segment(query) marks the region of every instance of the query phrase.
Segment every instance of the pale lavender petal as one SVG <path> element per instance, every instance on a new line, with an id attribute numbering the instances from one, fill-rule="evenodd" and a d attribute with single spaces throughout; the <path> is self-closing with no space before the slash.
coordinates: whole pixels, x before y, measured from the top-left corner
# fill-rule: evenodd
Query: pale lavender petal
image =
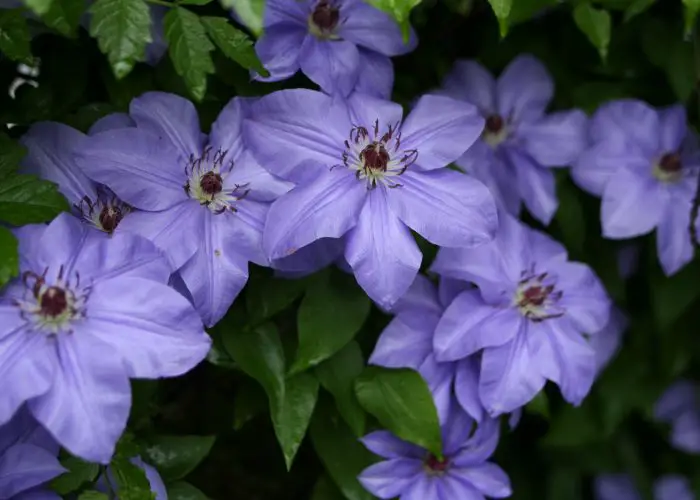
<path id="1" fill-rule="evenodd" d="M 361 211 L 357 225 L 348 235 L 345 257 L 352 268 L 358 282 L 372 300 L 385 308 L 389 308 L 400 299 L 413 282 L 421 264 L 422 256 L 410 232 L 392 212 L 389 206 L 384 189 L 376 189 L 371 191 Z"/>
<path id="2" fill-rule="evenodd" d="M 85 145 L 76 152 L 76 160 L 84 172 L 95 181 L 109 186 L 119 198 L 137 208 L 145 210 L 165 210 L 187 197 L 183 187 L 187 179 L 184 170 L 185 164 L 167 138 L 162 138 L 147 131 L 135 128 L 125 128 L 103 132 L 89 138 Z"/>
<path id="3" fill-rule="evenodd" d="M 464 468 L 457 468 L 450 471 L 450 475 L 454 475 L 458 477 L 468 484 L 474 487 L 482 494 L 490 498 L 506 498 L 512 495 L 512 490 L 508 476 L 500 467 L 495 464 L 486 462 L 480 465 Z"/>
<path id="4" fill-rule="evenodd" d="M 661 125 L 658 112 L 653 108 L 642 101 L 630 99 L 623 99 L 602 105 L 592 117 L 589 130 L 590 137 L 594 142 L 609 141 L 607 142 L 627 143 L 626 147 L 632 154 L 641 154 L 649 158 L 659 153 Z"/>
<path id="5" fill-rule="evenodd" d="M 360 63 L 360 57 L 358 49 L 353 43 L 343 40 L 336 40 L 332 41 L 320 39 L 313 36 L 307 36 L 303 42 L 299 56 L 299 63 L 302 71 L 314 82 L 320 86 L 322 90 L 331 94 L 337 93 L 347 97 L 354 88 L 357 82 Z"/>
<path id="6" fill-rule="evenodd" d="M 672 428 L 670 440 L 674 447 L 687 453 L 700 454 L 700 411 L 696 410 L 683 413 L 672 423 Z"/>
<path id="7" fill-rule="evenodd" d="M 64 335 L 57 339 L 56 346 L 60 367 L 55 371 L 50 391 L 29 401 L 29 408 L 38 421 L 70 452 L 89 461 L 105 464 L 109 463 L 118 440 L 125 428 L 131 403 L 130 383 L 120 356 L 103 356 L 111 347 L 76 325 L 74 335 Z"/>
<path id="8" fill-rule="evenodd" d="M 415 481 L 406 488 L 400 497 L 400 500 L 445 500 L 439 496 L 438 489 L 440 481 L 435 477 L 422 474 Z"/>
<path id="9" fill-rule="evenodd" d="M 293 279 L 297 279 L 304 276 L 311 274 L 333 263 L 342 256 L 345 246 L 345 242 L 344 238 L 321 238 L 286 257 L 272 261 L 271 266 L 282 276 L 288 276 Z"/>
<path id="10" fill-rule="evenodd" d="M 370 357 L 369 364 L 395 368 L 405 367 L 417 370 L 432 351 L 432 335 L 439 316 L 416 311 L 396 316 L 382 332 Z"/>
<path id="11" fill-rule="evenodd" d="M 631 477 L 625 474 L 607 474 L 596 477 L 594 485 L 596 500 L 642 500 Z"/>
<path id="12" fill-rule="evenodd" d="M 463 292 L 471 289 L 474 285 L 465 281 L 444 277 L 440 277 L 438 284 L 438 291 L 439 303 L 442 308 L 448 306 L 457 296 Z"/>
<path id="13" fill-rule="evenodd" d="M 384 133 L 389 126 L 394 126 L 402 121 L 403 111 L 402 105 L 380 98 L 355 92 L 347 98 L 346 103 L 351 121 L 354 126 L 364 126 L 368 130 L 372 130 L 377 122 L 380 127 L 380 132 Z"/>
<path id="14" fill-rule="evenodd" d="M 659 128 L 660 135 L 659 142 L 660 150 L 664 152 L 675 152 L 680 150 L 688 132 L 687 121 L 687 114 L 684 105 L 677 104 L 662 109 L 658 111 L 660 130 Z"/>
<path id="15" fill-rule="evenodd" d="M 34 264 L 41 264 L 49 269 L 51 273 L 57 272 L 60 266 L 64 266 L 65 276 L 71 276 L 74 272 L 73 267 L 76 259 L 86 244 L 101 235 L 69 213 L 63 213 L 58 216 L 45 228 L 37 246 Z M 44 269 L 31 269 L 38 272 Z"/>
<path id="16" fill-rule="evenodd" d="M 246 260 L 261 266 L 268 266 L 269 262 L 263 250 L 262 241 L 264 227 L 270 204 L 245 199 L 239 203 L 235 217 L 224 219 L 229 221 L 226 225 L 226 230 L 230 233 L 229 240 L 235 241 L 235 245 L 231 247 L 239 255 Z"/>
<path id="17" fill-rule="evenodd" d="M 267 27 L 255 46 L 256 53 L 264 66 L 271 75 L 267 77 L 256 76 L 257 79 L 268 81 L 277 81 L 289 78 L 299 70 L 299 63 L 300 49 L 308 35 L 302 26 L 290 23 L 281 23 Z"/>
<path id="18" fill-rule="evenodd" d="M 406 225 L 431 242 L 439 246 L 467 248 L 481 245 L 493 240 L 498 224 L 498 216 L 493 198 L 486 187 L 478 181 L 468 176 L 446 169 L 430 172 L 406 172 L 398 180 L 402 187 L 387 191 L 387 199 L 392 210 Z"/>
<path id="19" fill-rule="evenodd" d="M 424 449 L 418 446 L 400 439 L 388 431 L 382 430 L 373 432 L 360 439 L 363 445 L 370 451 L 376 455 L 389 459 L 398 458 L 413 458 L 420 459 L 424 457 L 426 453 Z"/>
<path id="20" fill-rule="evenodd" d="M 121 357 L 129 377 L 150 379 L 179 376 L 196 366 L 206 356 L 212 340 L 204 333 L 200 318 L 186 299 L 166 285 L 135 277 L 119 277 L 96 285 L 91 294 L 91 306 L 87 330 L 111 348 L 114 356 Z M 120 297 L 117 302 L 113 297 Z"/>
<path id="21" fill-rule="evenodd" d="M 452 301 L 441 318 L 435 330 L 433 345 L 437 358 L 441 361 L 455 361 L 466 357 L 484 348 L 499 346 L 511 341 L 517 335 L 523 320 L 517 311 L 512 308 L 499 308 L 486 304 L 482 298 L 478 290 L 464 292 Z"/>
<path id="22" fill-rule="evenodd" d="M 474 356 L 462 360 L 457 363 L 456 372 L 454 383 L 454 389 L 456 397 L 463 410 L 478 422 L 481 422 L 484 416 L 484 410 L 480 399 L 478 390 L 479 382 L 479 372 L 480 368 L 479 363 L 476 358 Z"/>
<path id="23" fill-rule="evenodd" d="M 661 477 L 654 483 L 654 494 L 655 500 L 695 500 L 695 496 L 691 488 L 690 480 L 680 475 L 674 474 L 670 474 Z"/>
<path id="24" fill-rule="evenodd" d="M 596 143 L 581 154 L 578 159 L 574 162 L 570 171 L 573 179 L 579 187 L 596 196 L 602 196 L 608 181 L 615 172 L 623 166 L 631 164 L 648 165 L 648 160 L 642 156 L 630 154 L 630 149 L 625 142 L 611 141 Z"/>
<path id="25" fill-rule="evenodd" d="M 500 115 L 518 121 L 536 118 L 542 115 L 554 95 L 554 85 L 551 77 L 545 66 L 533 56 L 528 54 L 523 54 L 514 59 L 505 69 L 498 79 L 497 84 L 497 107 Z"/>
<path id="26" fill-rule="evenodd" d="M 472 60 L 458 60 L 445 78 L 442 83 L 442 91 L 447 95 L 451 97 L 469 102 L 476 106 L 482 115 L 488 116 L 496 112 L 496 81 L 489 71 L 476 61 Z"/>
<path id="27" fill-rule="evenodd" d="M 646 177 L 623 167 L 611 177 L 605 187 L 601 208 L 601 217 L 603 236 L 615 239 L 629 238 L 645 234 L 653 230 L 658 224 L 668 201 L 666 194 L 651 176 Z"/>
<path id="28" fill-rule="evenodd" d="M 242 127 L 244 118 L 248 116 L 253 100 L 237 97 L 230 100 L 224 107 L 211 127 L 209 138 L 209 145 L 216 149 L 221 148 L 227 152 L 227 158 L 235 161 L 242 152 L 244 148 L 244 144 Z M 238 161 L 235 162 L 236 168 L 238 168 Z"/>
<path id="29" fill-rule="evenodd" d="M 629 321 L 626 315 L 617 307 L 613 305 L 608 322 L 603 329 L 590 337 L 589 342 L 595 353 L 597 373 L 600 373 L 609 363 L 618 351 L 622 340 L 622 335 L 629 325 Z"/>
<path id="30" fill-rule="evenodd" d="M 245 200 L 253 200 L 267 202 L 273 201 L 284 194 L 291 190 L 293 184 L 282 180 L 272 175 L 259 164 L 254 157 L 251 152 L 246 150 L 239 154 L 235 161 L 231 173 L 225 180 L 224 187 L 228 187 L 235 188 L 235 184 L 243 186 L 250 190 Z"/>
<path id="31" fill-rule="evenodd" d="M 571 320 L 578 330 L 585 333 L 593 334 L 602 330 L 608 322 L 612 303 L 599 279 L 591 268 L 584 264 L 573 262 L 567 262 L 557 266 L 550 266 L 549 271 L 557 275 L 557 285 L 564 291 L 560 304 L 566 311 L 566 317 Z"/>
<path id="32" fill-rule="evenodd" d="M 22 137 L 20 141 L 27 149 L 27 155 L 22 159 L 20 172 L 34 174 L 57 184 L 61 192 L 72 203 L 79 203 L 82 198 L 87 196 L 94 200 L 97 194 L 93 183 L 78 166 L 74 160 L 74 152 L 81 147 L 86 139 L 84 134 L 64 124 L 53 122 L 40 122 L 34 124 Z"/>
<path id="33" fill-rule="evenodd" d="M 487 417 L 480 422 L 473 434 L 462 449 L 453 457 L 452 461 L 455 466 L 464 468 L 482 464 L 494 453 L 498 445 L 500 437 L 500 419 Z"/>
<path id="34" fill-rule="evenodd" d="M 327 170 L 308 186 L 299 186 L 273 203 L 269 211 L 263 239 L 263 247 L 267 256 L 272 260 L 285 257 L 321 238 L 329 237 L 337 238 L 342 236 L 357 224 L 359 215 L 367 195 L 367 189 L 346 169 Z"/>
<path id="35" fill-rule="evenodd" d="M 443 451 L 445 455 L 453 457 L 460 451 L 469 445 L 473 434 L 475 423 L 469 415 L 461 409 L 460 405 L 454 405 L 451 410 L 447 420 L 441 428 L 442 439 L 443 443 Z"/>
<path id="36" fill-rule="evenodd" d="M 360 72 L 359 70 L 355 91 L 366 94 L 386 99 L 391 97 L 394 81 L 394 73 L 392 60 L 388 57 L 372 51 L 360 48 L 359 50 L 360 60 Z"/>
<path id="37" fill-rule="evenodd" d="M 417 44 L 417 39 L 412 29 L 408 44 L 404 43 L 402 34 L 398 25 L 389 15 L 373 6 L 361 1 L 348 2 L 340 15 L 346 17 L 346 21 L 340 26 L 339 35 L 344 39 L 375 52 L 388 56 L 395 56 L 404 54 L 413 50 Z"/>
<path id="38" fill-rule="evenodd" d="M 271 26 L 275 24 L 284 22 L 296 24 L 302 29 L 307 29 L 307 20 L 309 13 L 309 1 L 285 0 L 268 0 L 265 2 L 264 19 L 264 26 L 266 30 Z"/>
<path id="39" fill-rule="evenodd" d="M 679 380 L 673 384 L 661 395 L 654 408 L 654 417 L 658 420 L 669 423 L 676 419 L 682 414 L 688 411 L 693 411 L 700 401 L 699 395 L 695 384 L 687 380 Z"/>
<path id="40" fill-rule="evenodd" d="M 138 128 L 149 131 L 161 139 L 165 139 L 170 143 L 183 159 L 188 159 L 193 154 L 195 158 L 200 156 L 204 145 L 200 130 L 198 114 L 192 102 L 178 95 L 164 92 L 151 91 L 144 94 L 132 100 L 129 108 L 130 116 L 136 123 Z"/>
<path id="41" fill-rule="evenodd" d="M 523 141 L 523 147 L 532 158 L 540 165 L 552 167 L 567 166 L 574 162 L 585 148 L 587 140 L 586 128 L 587 120 L 585 113 L 576 110 L 550 114 L 537 121 L 521 125 L 518 129 L 518 138 Z"/>
<path id="42" fill-rule="evenodd" d="M 419 274 L 399 302 L 398 302 L 391 308 L 390 312 L 397 314 L 404 312 L 408 313 L 421 311 L 434 314 L 438 316 L 442 314 L 443 308 L 439 300 L 437 291 L 435 286 L 426 276 Z"/>
<path id="43" fill-rule="evenodd" d="M 12 499 L 18 494 L 47 482 L 66 471 L 57 460 L 56 456 L 46 450 L 31 444 L 18 444 L 5 451 L 0 458 L 0 494 L 3 498 Z"/>
<path id="44" fill-rule="evenodd" d="M 685 200 L 681 197 L 674 197 L 672 201 L 667 204 L 658 224 L 656 232 L 657 255 L 665 274 L 669 276 L 675 273 L 693 259 L 694 251 L 689 230 L 692 205 L 691 200 Z"/>
<path id="45" fill-rule="evenodd" d="M 516 181 L 525 205 L 533 216 L 545 225 L 549 224 L 555 213 L 558 205 L 554 175 L 552 171 L 537 164 L 529 155 L 518 149 L 509 147 L 504 149 L 505 154 L 515 172 L 517 177 Z"/>
<path id="46" fill-rule="evenodd" d="M 417 370 L 428 384 L 431 393 L 438 413 L 440 423 L 443 425 L 450 416 L 453 404 L 453 384 L 455 365 L 454 363 L 442 363 L 437 361 L 431 352 Z"/>
<path id="47" fill-rule="evenodd" d="M 448 97 L 428 94 L 421 98 L 403 123 L 401 130 L 402 135 L 401 144 L 404 151 L 414 149 L 418 151 L 418 155 L 415 166 L 424 170 L 431 170 L 441 168 L 458 159 L 480 136 L 484 127 L 484 120 L 478 112 L 475 106 L 463 101 L 459 101 Z"/>
<path id="48" fill-rule="evenodd" d="M 92 125 L 88 131 L 88 135 L 91 136 L 106 131 L 123 128 L 135 127 L 136 124 L 127 113 L 116 112 L 118 113 L 112 113 L 99 119 Z"/>
<path id="49" fill-rule="evenodd" d="M 382 499 L 392 499 L 402 494 L 411 483 L 415 481 L 416 476 L 423 474 L 421 461 L 413 459 L 396 458 L 390 460 L 378 463 L 369 467 L 362 472 L 358 478 L 363 487 L 374 495 Z"/>

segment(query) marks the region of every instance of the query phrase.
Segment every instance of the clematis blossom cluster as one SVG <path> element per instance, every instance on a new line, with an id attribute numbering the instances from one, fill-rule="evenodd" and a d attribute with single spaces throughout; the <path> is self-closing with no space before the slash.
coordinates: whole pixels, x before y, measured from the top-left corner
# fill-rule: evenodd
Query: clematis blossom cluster
<path id="1" fill-rule="evenodd" d="M 700 454 L 700 389 L 697 384 L 688 380 L 679 380 L 667 388 L 657 401 L 654 410 L 654 415 L 657 420 L 671 425 L 670 443 L 676 448 L 687 453 Z"/>

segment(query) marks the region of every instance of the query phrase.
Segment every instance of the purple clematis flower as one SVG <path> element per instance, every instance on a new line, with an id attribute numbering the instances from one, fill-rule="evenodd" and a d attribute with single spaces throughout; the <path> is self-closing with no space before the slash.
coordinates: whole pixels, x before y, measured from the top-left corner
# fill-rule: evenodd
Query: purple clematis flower
<path id="1" fill-rule="evenodd" d="M 130 459 L 130 462 L 143 470 L 151 487 L 151 491 L 155 494 L 154 500 L 168 500 L 166 487 L 160 475 L 156 469 L 142 460 L 138 455 Z M 117 482 L 113 476 L 113 472 L 111 467 L 107 467 L 107 472 L 109 479 L 109 485 L 108 485 L 104 474 L 99 477 L 95 485 L 96 490 L 107 493 L 111 490 L 117 494 L 117 500 L 119 497 L 119 491 L 117 487 Z"/>
<path id="2" fill-rule="evenodd" d="M 434 243 L 449 247 L 469 247 L 491 241 L 497 225 L 495 205 L 487 189 L 478 181 L 443 167 L 459 156 L 480 133 L 483 123 L 471 105 L 440 96 L 425 96 L 401 125 L 402 109 L 398 104 L 354 93 L 345 104 L 319 92 L 299 89 L 281 91 L 265 96 L 252 105 L 244 131 L 246 140 L 259 161 L 274 174 L 296 183 L 297 187 L 274 203 L 267 218 L 262 246 L 271 262 L 286 257 L 322 238 L 346 238 L 344 255 L 360 285 L 375 302 L 387 308 L 397 301 L 415 279 L 422 257 L 408 227 Z"/>
<path id="3" fill-rule="evenodd" d="M 642 496 L 639 492 L 631 476 L 624 474 L 607 474 L 599 476 L 595 479 L 594 488 L 596 500 L 642 500 Z M 679 475 L 671 474 L 660 477 L 655 483 L 653 490 L 654 500 L 694 500 L 695 496 L 692 492 L 689 481 L 684 477 Z"/>
<path id="4" fill-rule="evenodd" d="M 256 51 L 261 61 L 271 75 L 260 80 L 277 81 L 291 77 L 300 69 L 309 78 L 329 94 L 337 93 L 344 97 L 356 90 L 386 98 L 390 96 L 394 75 L 390 57 L 407 53 L 415 48 L 418 40 L 412 32 L 409 43 L 404 43 L 398 24 L 385 13 L 361 0 L 268 0 L 265 6 L 263 35 L 256 44 Z"/>
<path id="5" fill-rule="evenodd" d="M 546 109 L 553 97 L 554 87 L 552 79 L 544 65 L 531 55 L 521 55 L 512 61 L 497 80 L 475 60 L 459 60 L 445 79 L 439 93 L 474 104 L 485 119 L 485 128 L 481 137 L 456 163 L 460 167 L 486 184 L 509 213 L 518 216 L 523 202 L 534 217 L 545 225 L 549 224 L 558 206 L 554 175 L 550 168 L 567 166 L 574 162 L 585 147 L 587 117 L 579 110 L 545 114 Z"/>
<path id="6" fill-rule="evenodd" d="M 687 380 L 680 380 L 669 387 L 658 400 L 654 410 L 655 418 L 660 421 L 671 424 L 671 443 L 674 447 L 687 453 L 700 454 L 700 393 L 697 384 Z"/>
<path id="7" fill-rule="evenodd" d="M 673 274 L 690 261 L 693 255 L 690 233 L 690 215 L 700 162 L 700 150 L 695 136 L 688 128 L 685 109 L 680 105 L 657 110 L 642 102 L 634 100 L 622 100 L 603 105 L 591 119 L 589 131 L 589 147 L 574 165 L 571 172 L 574 179 L 581 188 L 602 198 L 601 219 L 604 237 L 615 239 L 629 238 L 649 233 L 656 228 L 657 252 L 664 272 L 668 275 Z M 693 225 L 696 235 L 699 228 L 696 220 Z"/>
<path id="8" fill-rule="evenodd" d="M 441 459 L 416 445 L 403 441 L 387 431 L 373 432 L 362 439 L 363 444 L 372 452 L 386 459 L 364 470 L 359 477 L 362 486 L 380 499 L 421 500 L 442 500 L 465 499 L 482 500 L 486 498 L 508 498 L 512 493 L 509 478 L 499 466 L 487 461 L 496 449 L 499 439 L 498 422 L 491 419 L 485 421 L 472 432 L 474 422 L 463 412 L 456 407 L 442 427 L 443 447 L 444 455 Z"/>
<path id="9" fill-rule="evenodd" d="M 22 407 L 9 421 L 0 427 L 0 500 L 60 500 L 61 496 L 47 490 L 44 486 L 47 482 L 67 471 L 61 465 L 57 458 L 59 447 L 55 441 L 32 417 L 26 407 Z"/>
<path id="10" fill-rule="evenodd" d="M 186 299 L 166 285 L 171 272 L 167 261 L 152 243 L 135 235 L 118 233 L 107 239 L 69 214 L 62 214 L 49 225 L 31 225 L 14 230 L 19 241 L 20 277 L 8 284 L 0 298 L 0 378 L 4 388 L 0 404 L 0 422 L 7 422 L 25 400 L 34 417 L 71 453 L 91 461 L 108 463 L 117 440 L 125 427 L 131 404 L 129 378 L 154 378 L 178 376 L 190 370 L 205 357 L 211 344 L 193 307 Z"/>
<path id="11" fill-rule="evenodd" d="M 145 236 L 166 253 L 173 269 L 178 271 L 206 325 L 211 327 L 222 317 L 247 281 L 249 261 L 262 265 L 268 264 L 261 247 L 263 226 L 270 202 L 289 189 L 290 185 L 274 178 L 258 165 L 242 145 L 241 126 L 247 104 L 241 99 L 233 99 L 221 112 L 208 138 L 200 132 L 197 113 L 192 103 L 176 95 L 159 92 L 149 92 L 131 102 L 129 118 L 137 125 L 94 133 L 76 153 L 78 164 L 90 178 L 108 186 L 125 202 L 137 209 L 120 223 L 122 230 Z"/>
<path id="12" fill-rule="evenodd" d="M 596 373 L 596 355 L 586 336 L 599 333 L 608 324 L 611 302 L 600 282 L 591 269 L 583 264 L 568 261 L 565 248 L 544 234 L 526 227 L 511 216 L 503 215 L 496 239 L 487 245 L 471 249 L 440 249 L 431 270 L 443 276 L 470 281 L 478 285 L 479 290 L 467 290 L 452 301 L 437 325 L 433 345 L 437 361 L 457 361 L 482 351 L 479 379 L 479 393 L 481 401 L 492 416 L 512 411 L 530 401 L 543 387 L 547 379 L 558 384 L 566 400 L 578 405 L 588 393 Z"/>

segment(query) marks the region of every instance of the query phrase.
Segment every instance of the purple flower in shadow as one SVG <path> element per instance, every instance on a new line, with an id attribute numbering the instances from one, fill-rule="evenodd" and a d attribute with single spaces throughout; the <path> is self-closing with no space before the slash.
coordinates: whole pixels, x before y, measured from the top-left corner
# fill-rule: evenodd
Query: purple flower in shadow
<path id="1" fill-rule="evenodd" d="M 700 393 L 697 384 L 687 380 L 680 380 L 671 385 L 662 395 L 657 402 L 654 409 L 654 415 L 657 420 L 671 425 L 671 432 L 670 441 L 674 447 L 687 453 L 700 454 Z"/>

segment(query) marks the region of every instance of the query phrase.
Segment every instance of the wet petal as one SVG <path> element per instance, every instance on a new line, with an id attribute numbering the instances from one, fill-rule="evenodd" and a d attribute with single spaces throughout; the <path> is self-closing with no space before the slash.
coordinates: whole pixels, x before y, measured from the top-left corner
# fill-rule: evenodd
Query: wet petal
<path id="1" fill-rule="evenodd" d="M 369 360 L 370 364 L 394 368 L 405 367 L 417 370 L 432 351 L 432 335 L 439 316 L 425 313 L 421 311 L 407 313 L 396 316 L 382 332 L 377 342 L 374 350 Z"/>
<path id="2" fill-rule="evenodd" d="M 14 498 L 18 494 L 47 482 L 66 471 L 55 456 L 48 451 L 31 444 L 18 444 L 4 451 L 0 458 L 0 490 L 4 498 Z"/>
<path id="3" fill-rule="evenodd" d="M 405 224 L 436 245 L 451 247 L 471 247 L 478 246 L 493 240 L 498 224 L 498 219 L 495 203 L 487 188 L 478 181 L 470 177 L 447 169 L 430 172 L 406 172 L 396 180 L 402 186 L 387 192 L 387 199 L 392 210 Z"/>
<path id="4" fill-rule="evenodd" d="M 516 121 L 531 119 L 541 116 L 554 95 L 554 85 L 551 77 L 545 66 L 533 56 L 528 54 L 523 54 L 514 59 L 505 69 L 498 79 L 497 84 L 497 102 L 499 114 L 504 117 L 508 117 Z"/>
<path id="5" fill-rule="evenodd" d="M 417 39 L 412 29 L 408 44 L 404 43 L 402 34 L 397 23 L 389 15 L 373 6 L 362 2 L 351 2 L 342 11 L 342 16 L 347 19 L 340 28 L 339 35 L 346 40 L 386 56 L 395 56 L 404 54 L 413 50 L 417 44 Z"/>
<path id="6" fill-rule="evenodd" d="M 206 356 L 211 342 L 209 337 L 204 333 L 201 321 L 190 303 L 178 293 L 165 285 L 136 277 L 119 277 L 96 285 L 91 294 L 91 306 L 88 320 L 90 333 L 106 344 L 123 359 L 129 377 L 150 379 L 179 376 L 192 369 Z"/>
<path id="7" fill-rule="evenodd" d="M 490 498 L 506 498 L 512 495 L 512 490 L 508 476 L 500 467 L 495 464 L 487 462 L 479 465 L 461 469 L 454 469 L 449 473 L 458 477 L 468 484 L 474 487 L 482 494 Z"/>
<path id="8" fill-rule="evenodd" d="M 352 42 L 341 40 L 330 41 L 320 39 L 313 36 L 307 36 L 303 42 L 299 56 L 299 61 L 301 69 L 311 80 L 320 86 L 322 90 L 332 95 L 336 93 L 346 97 L 354 88 L 357 81 L 360 62 L 359 50 Z"/>
<path id="9" fill-rule="evenodd" d="M 458 60 L 445 78 L 442 83 L 442 89 L 445 94 L 451 97 L 469 102 L 476 106 L 484 117 L 496 113 L 496 81 L 489 71 L 476 61 L 472 60 Z"/>
<path id="10" fill-rule="evenodd" d="M 540 165 L 552 167 L 569 165 L 577 159 L 586 146 L 587 140 L 587 116 L 581 111 L 576 110 L 550 114 L 538 121 L 521 125 L 518 129 L 518 136 L 525 142 L 523 147 L 532 158 Z"/>
<path id="11" fill-rule="evenodd" d="M 121 357 L 103 355 L 110 347 L 87 332 L 83 332 L 76 328 L 75 335 L 62 335 L 56 344 L 60 365 L 54 374 L 51 390 L 41 396 L 29 401 L 29 408 L 38 421 L 72 454 L 93 462 L 109 464 L 117 441 L 125 429 L 131 402 L 130 386 Z"/>
<path id="12" fill-rule="evenodd" d="M 534 217 L 545 225 L 549 224 L 557 209 L 558 203 L 553 172 L 535 163 L 532 158 L 520 151 L 509 147 L 505 152 L 508 159 L 516 173 L 518 187 L 525 205 Z"/>
<path id="13" fill-rule="evenodd" d="M 666 200 L 656 181 L 650 177 L 645 177 L 628 169 L 624 168 L 617 171 L 610 179 L 605 188 L 601 209 L 601 219 L 604 237 L 618 239 L 633 237 L 648 233 L 656 227 L 666 206 Z"/>
<path id="14" fill-rule="evenodd" d="M 365 469 L 358 478 L 363 487 L 374 495 L 382 499 L 392 499 L 402 494 L 409 485 L 415 481 L 417 475 L 422 474 L 422 464 L 420 461 L 413 459 L 396 458 L 391 460 L 380 462 Z"/>
<path id="15" fill-rule="evenodd" d="M 387 99 L 391 97 L 394 81 L 394 72 L 392 62 L 390 58 L 372 51 L 360 48 L 359 50 L 360 60 L 360 72 L 359 70 L 355 91 L 365 94 Z"/>
<path id="16" fill-rule="evenodd" d="M 289 23 L 281 23 L 266 28 L 263 34 L 257 42 L 255 48 L 257 54 L 264 67 L 268 70 L 271 76 L 256 78 L 265 81 L 277 81 L 289 78 L 299 70 L 299 61 L 300 49 L 307 36 L 306 31 L 300 26 Z"/>
<path id="17" fill-rule="evenodd" d="M 83 171 L 92 179 L 108 186 L 124 201 L 137 208 L 145 210 L 163 210 L 186 198 L 183 188 L 186 180 L 184 159 L 180 157 L 168 139 L 159 137 L 145 130 L 134 128 L 126 128 L 107 131 L 91 137 L 76 153 L 76 160 Z"/>
<path id="18" fill-rule="evenodd" d="M 284 257 L 321 238 L 327 237 L 338 238 L 356 225 L 363 202 L 367 196 L 367 191 L 363 183 L 358 182 L 346 169 L 333 169 L 319 175 L 315 182 L 307 186 L 299 186 L 275 202 L 270 209 L 263 238 L 263 246 L 268 257 L 272 260 Z"/>
<path id="19" fill-rule="evenodd" d="M 195 158 L 200 156 L 204 145 L 200 129 L 198 114 L 192 102 L 178 95 L 164 92 L 151 91 L 144 94 L 132 100 L 129 109 L 131 118 L 136 122 L 138 128 L 147 130 L 160 138 L 168 140 L 178 152 L 181 158 L 187 159 L 193 154 Z"/>
<path id="20" fill-rule="evenodd" d="M 356 226 L 348 235 L 345 257 L 352 268 L 358 282 L 369 296 L 382 307 L 389 308 L 400 299 L 414 280 L 421 263 L 422 256 L 410 232 L 390 210 L 384 189 L 379 188 L 371 191 L 362 209 Z"/>
<path id="21" fill-rule="evenodd" d="M 390 432 L 382 430 L 373 432 L 360 439 L 363 445 L 374 454 L 386 458 L 422 458 L 426 453 L 423 448 L 400 439 Z"/>
<path id="22" fill-rule="evenodd" d="M 480 136 L 484 127 L 484 120 L 473 105 L 444 96 L 426 94 L 418 102 L 404 122 L 401 129 L 402 136 L 401 147 L 405 151 L 414 149 L 418 151 L 418 155 L 415 166 L 425 170 L 431 170 L 444 167 L 459 158 Z"/>

